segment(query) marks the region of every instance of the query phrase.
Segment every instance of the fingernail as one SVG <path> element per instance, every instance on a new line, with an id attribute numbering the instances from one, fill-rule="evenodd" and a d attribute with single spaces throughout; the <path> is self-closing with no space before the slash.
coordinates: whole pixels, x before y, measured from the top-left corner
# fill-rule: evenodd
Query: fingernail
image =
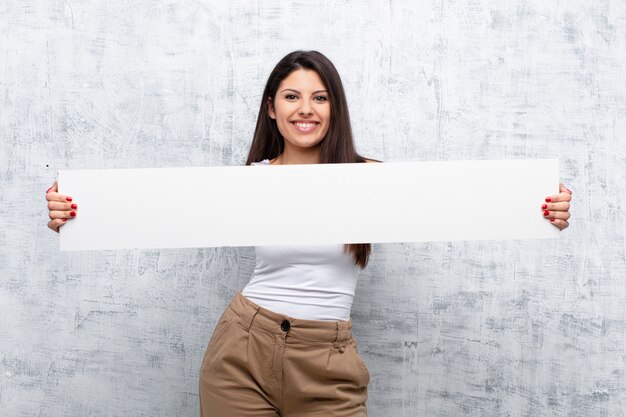
<path id="1" fill-rule="evenodd" d="M 542 209 L 545 209 L 543 210 L 547 209 L 547 204 L 543 204 L 542 207 Z"/>
<path id="2" fill-rule="evenodd" d="M 570 194 L 572 194 L 572 191 L 566 188 L 566 191 Z"/>
<path id="3" fill-rule="evenodd" d="M 68 197 L 70 196 L 66 197 L 66 200 L 71 202 L 72 201 L 72 197 Z"/>
<path id="4" fill-rule="evenodd" d="M 50 193 L 50 189 L 51 191 L 53 187 L 51 187 L 46 191 L 46 195 L 49 191 Z"/>
<path id="5" fill-rule="evenodd" d="M 549 211 L 545 210 L 544 211 L 544 216 L 548 216 L 550 214 Z"/>
<path id="6" fill-rule="evenodd" d="M 72 204 L 71 207 L 73 209 L 77 209 L 77 204 Z"/>
<path id="7" fill-rule="evenodd" d="M 77 214 L 73 211 L 71 211 L 70 214 L 70 216 L 75 217 L 76 215 Z"/>
<path id="8" fill-rule="evenodd" d="M 551 198 L 549 197 L 544 200 L 547 202 L 551 202 Z"/>
<path id="9" fill-rule="evenodd" d="M 65 218 L 63 218 L 62 221 L 65 222 L 68 220 Z"/>
<path id="10" fill-rule="evenodd" d="M 550 221 L 553 222 L 555 221 L 555 218 L 550 218 Z"/>

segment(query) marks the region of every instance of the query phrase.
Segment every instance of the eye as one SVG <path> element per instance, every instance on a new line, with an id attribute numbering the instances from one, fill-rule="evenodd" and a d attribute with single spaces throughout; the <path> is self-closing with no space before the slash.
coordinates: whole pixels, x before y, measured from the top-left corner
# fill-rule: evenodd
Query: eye
<path id="1" fill-rule="evenodd" d="M 293 94 L 287 94 L 286 96 L 285 94 L 285 99 L 290 100 L 298 99 L 297 98 L 297 96 Z"/>
<path id="2" fill-rule="evenodd" d="M 316 95 L 315 100 L 320 101 L 327 101 L 327 97 L 325 96 L 317 96 Z"/>

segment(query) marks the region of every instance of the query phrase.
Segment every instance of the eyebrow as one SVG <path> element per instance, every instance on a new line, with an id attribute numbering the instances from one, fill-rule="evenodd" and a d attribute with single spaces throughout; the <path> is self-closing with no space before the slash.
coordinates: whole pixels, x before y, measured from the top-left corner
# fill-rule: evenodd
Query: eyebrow
<path id="1" fill-rule="evenodd" d="M 298 90 L 287 88 L 282 90 L 281 93 L 288 90 L 291 91 L 295 92 L 299 94 L 301 94 Z M 312 94 L 322 93 L 322 92 L 326 93 L 328 91 L 326 90 L 316 90 L 318 91 L 314 91 Z"/>

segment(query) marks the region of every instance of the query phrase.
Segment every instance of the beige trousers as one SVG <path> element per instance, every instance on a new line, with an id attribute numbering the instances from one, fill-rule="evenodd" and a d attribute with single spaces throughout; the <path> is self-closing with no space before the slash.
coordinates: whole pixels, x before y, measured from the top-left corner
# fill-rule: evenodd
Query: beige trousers
<path id="1" fill-rule="evenodd" d="M 260 307 L 238 292 L 219 320 L 210 341 L 201 365 L 199 387 L 201 417 L 366 417 L 367 386 L 371 377 L 357 350 L 356 340 L 352 337 L 352 321 L 325 321 L 294 319 Z"/>

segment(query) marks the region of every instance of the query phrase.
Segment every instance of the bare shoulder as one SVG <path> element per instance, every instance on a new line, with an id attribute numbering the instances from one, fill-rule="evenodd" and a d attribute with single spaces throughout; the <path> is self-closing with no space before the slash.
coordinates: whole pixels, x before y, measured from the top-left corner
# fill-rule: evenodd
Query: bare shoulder
<path id="1" fill-rule="evenodd" d="M 382 161 L 373 159 L 364 158 L 367 163 L 382 163 Z"/>

